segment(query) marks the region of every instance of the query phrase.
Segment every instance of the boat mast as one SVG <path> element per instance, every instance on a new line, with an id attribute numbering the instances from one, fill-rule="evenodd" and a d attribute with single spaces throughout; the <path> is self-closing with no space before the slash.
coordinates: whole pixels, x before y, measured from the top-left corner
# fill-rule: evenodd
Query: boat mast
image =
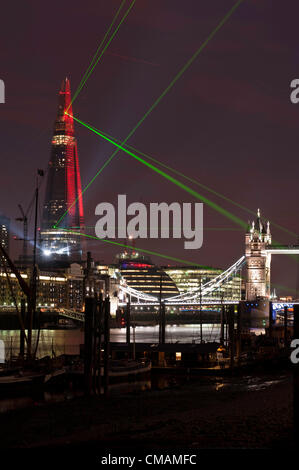
<path id="1" fill-rule="evenodd" d="M 31 287 L 32 295 L 32 313 L 30 319 L 30 330 L 32 335 L 32 329 L 36 321 L 36 310 L 37 288 L 37 265 L 36 261 L 37 255 L 36 257 L 37 249 L 37 233 L 38 211 L 39 187 L 39 176 L 44 176 L 44 171 L 39 169 L 38 168 L 36 178 L 35 201 L 35 210 L 34 233 L 33 257 L 32 281 L 32 289 Z M 37 351 L 39 341 L 40 331 L 39 327 L 38 334 L 34 353 L 34 357 Z"/>

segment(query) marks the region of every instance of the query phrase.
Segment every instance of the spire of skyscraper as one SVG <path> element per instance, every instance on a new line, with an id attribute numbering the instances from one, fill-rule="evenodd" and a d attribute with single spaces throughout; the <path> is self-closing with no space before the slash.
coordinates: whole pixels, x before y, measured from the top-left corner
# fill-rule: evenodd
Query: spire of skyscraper
<path id="1" fill-rule="evenodd" d="M 68 78 L 64 78 L 59 93 L 57 117 L 55 121 L 50 158 L 47 177 L 47 185 L 43 212 L 42 231 L 41 235 L 42 241 L 42 253 L 46 256 L 51 256 L 55 258 L 68 257 L 70 261 L 81 259 L 81 249 L 80 238 L 75 235 L 71 235 L 59 229 L 62 228 L 76 228 L 77 232 L 83 229 L 84 220 L 81 181 L 77 145 L 74 130 L 74 125 L 71 102 L 71 97 L 70 82 Z"/>

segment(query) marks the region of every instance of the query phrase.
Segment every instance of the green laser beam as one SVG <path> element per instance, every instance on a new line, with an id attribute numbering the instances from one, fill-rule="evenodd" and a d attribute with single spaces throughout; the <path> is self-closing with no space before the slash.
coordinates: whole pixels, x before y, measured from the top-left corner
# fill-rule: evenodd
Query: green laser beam
<path id="1" fill-rule="evenodd" d="M 135 132 L 144 121 L 160 102 L 163 98 L 170 90 L 175 84 L 183 74 L 191 65 L 219 30 L 227 21 L 233 13 L 240 5 L 244 0 L 238 0 L 235 4 L 224 17 L 216 27 L 210 34 L 195 53 L 193 55 L 181 69 L 167 87 L 143 116 L 136 125 L 122 142 L 123 146 L 127 141 Z M 61 221 L 66 215 L 73 206 L 91 185 L 108 164 L 109 164 L 119 151 L 119 148 L 109 157 L 96 174 L 89 182 L 82 191 L 80 196 L 75 199 L 75 200 L 66 211 L 58 220 L 54 227 L 56 228 Z"/>
<path id="2" fill-rule="evenodd" d="M 106 239 L 104 239 L 94 236 L 64 228 L 61 228 L 61 230 L 65 231 L 71 234 L 79 235 L 87 238 L 96 240 L 104 242 L 110 244 L 118 246 L 132 250 L 139 251 L 150 255 L 155 256 L 173 261 L 193 266 L 201 267 L 207 269 L 212 269 L 211 267 L 207 266 L 200 265 L 196 263 L 184 260 L 157 252 L 148 250 L 143 248 L 134 249 L 132 246 L 124 244 L 114 241 Z"/>
<path id="3" fill-rule="evenodd" d="M 296 293 L 296 289 L 284 285 L 278 284 L 271 282 L 271 287 L 272 287 L 282 290 L 287 291 L 291 291 L 295 293 Z"/>
<path id="4" fill-rule="evenodd" d="M 271 287 L 288 291 L 296 292 L 296 289 L 295 289 L 291 287 L 275 283 L 271 282 Z M 244 275 L 241 275 L 240 273 L 236 276 L 238 277 L 245 282 L 246 278 Z M 211 269 L 213 269 L 212 267 Z"/>
<path id="5" fill-rule="evenodd" d="M 132 152 L 121 145 L 120 145 L 115 142 L 94 129 L 86 123 L 73 116 L 74 120 L 90 130 L 115 146 L 152 170 L 179 187 L 196 198 L 200 200 L 206 204 L 210 207 L 217 211 L 227 218 L 235 223 L 245 229 L 247 228 L 247 224 L 242 220 L 236 216 L 224 209 L 220 206 L 207 198 L 203 196 L 196 191 L 181 182 L 167 173 L 163 171 L 158 168 Z"/>
<path id="6" fill-rule="evenodd" d="M 150 255 L 155 256 L 173 261 L 200 268 L 209 270 L 213 269 L 219 269 L 214 267 L 202 265 L 177 258 L 173 257 L 167 255 L 141 248 L 136 249 L 129 245 L 127 245 L 110 240 L 102 239 L 98 237 L 85 234 L 81 232 L 77 232 L 69 229 L 62 228 L 61 230 L 65 231 L 69 233 L 82 236 L 91 239 L 126 248 L 130 250 L 134 250 L 142 252 Z M 295 289 L 290 287 L 285 286 L 274 283 L 273 282 L 271 286 L 282 289 L 287 289 L 295 292 Z M 239 274 L 236 276 L 244 279 L 244 277 Z"/>
<path id="7" fill-rule="evenodd" d="M 129 145 L 125 145 L 126 147 L 131 149 L 144 156 L 152 161 L 154 161 L 159 164 L 163 167 L 168 169 L 176 174 L 178 174 L 182 177 L 186 177 L 184 178 L 194 183 L 197 183 L 197 185 L 202 187 L 222 198 L 255 215 L 257 215 L 252 211 L 243 206 L 242 206 L 228 198 L 202 184 L 178 171 L 168 166 L 156 159 L 140 151 Z M 296 236 L 296 234 L 283 227 L 278 224 L 271 222 L 272 225 L 278 228 L 291 235 Z M 115 139 L 108 134 L 98 130 L 94 126 L 90 126 L 94 132 L 99 132 L 111 139 L 114 139 L 118 144 L 120 141 Z M 286 256 L 288 256 L 296 262 L 298 263 L 298 256 L 290 254 Z M 272 246 L 284 246 L 279 242 L 278 242 L 273 239 Z"/>
<path id="8" fill-rule="evenodd" d="M 76 97 L 78 96 L 82 89 L 85 85 L 88 79 L 93 72 L 96 66 L 107 49 L 113 39 L 118 31 L 120 27 L 130 12 L 134 5 L 136 1 L 137 0 L 132 0 L 132 1 L 129 7 L 118 25 L 111 36 L 109 40 L 94 64 L 87 74 L 85 79 Z M 75 99 L 73 98 L 72 103 Z M 68 111 L 69 107 L 67 110 Z"/>
<path id="9" fill-rule="evenodd" d="M 124 144 L 125 147 L 152 161 L 174 173 L 200 187 L 201 187 L 211 193 L 224 200 L 253 215 L 256 216 L 256 213 L 250 209 L 229 198 L 222 194 L 192 178 L 177 170 L 167 165 L 161 161 L 153 157 L 148 154 L 143 152 L 128 144 Z M 271 225 L 292 236 L 297 237 L 297 234 L 282 226 L 270 220 Z M 115 138 L 109 134 L 90 125 L 91 128 L 96 131 L 101 133 L 105 136 L 113 140 L 122 146 L 121 140 Z M 267 219 L 262 218 L 264 222 Z"/>
<path id="10" fill-rule="evenodd" d="M 128 144 L 125 144 L 125 147 L 131 150 L 156 163 L 162 167 L 167 169 L 177 175 L 198 186 L 213 194 L 222 199 L 251 214 L 252 215 L 256 216 L 256 213 L 252 210 L 229 198 L 222 194 L 207 186 L 179 171 L 167 165 L 161 161 L 135 148 Z M 282 226 L 270 220 L 271 225 L 292 236 L 297 238 L 297 234 Z M 121 144 L 121 140 L 117 139 L 103 131 L 99 131 L 108 138 L 112 139 L 116 142 Z M 264 222 L 267 220 L 263 217 Z"/>
<path id="11" fill-rule="evenodd" d="M 126 2 L 126 0 L 123 0 L 114 17 L 109 27 L 102 40 L 93 57 L 92 60 L 84 74 L 76 91 L 74 94 L 70 104 L 67 110 L 68 111 L 70 107 L 80 92 L 86 80 L 86 77 L 89 71 L 93 65 L 98 55 L 98 54 L 102 47 L 112 28 L 115 22 L 118 17 L 121 10 L 122 10 L 123 6 Z"/>
<path id="12" fill-rule="evenodd" d="M 190 188 L 171 176 L 164 172 L 127 149 L 104 135 L 93 127 L 86 123 L 73 116 L 73 119 L 82 125 L 101 137 L 105 140 L 116 146 L 120 150 L 121 150 L 134 158 L 138 161 L 162 176 L 190 194 L 203 202 L 213 209 L 215 210 L 244 229 L 247 229 L 247 225 L 244 221 L 207 198 L 203 196 L 194 190 Z M 289 254 L 291 255 L 287 255 L 298 262 L 297 256 Z M 277 243 L 278 247 L 282 244 L 273 240 L 273 243 Z"/>

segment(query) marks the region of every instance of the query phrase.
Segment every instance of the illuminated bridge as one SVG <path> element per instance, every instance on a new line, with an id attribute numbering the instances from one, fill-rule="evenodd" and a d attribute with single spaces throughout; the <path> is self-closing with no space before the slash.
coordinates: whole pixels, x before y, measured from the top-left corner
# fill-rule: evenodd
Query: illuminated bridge
<path id="1" fill-rule="evenodd" d="M 241 301 L 241 289 L 239 298 L 224 295 L 224 287 L 230 283 L 234 277 L 239 276 L 243 269 L 246 289 L 244 303 L 250 308 L 262 308 L 267 311 L 270 299 L 270 279 L 271 257 L 278 254 L 299 255 L 299 245 L 277 246 L 272 244 L 269 222 L 266 227 L 262 223 L 258 209 L 257 220 L 249 225 L 245 235 L 245 254 L 224 271 L 207 282 L 200 284 L 200 287 L 188 292 L 163 296 L 162 301 L 166 307 L 172 308 L 174 307 L 191 309 L 192 307 L 207 306 L 236 305 Z M 157 311 L 161 301 L 159 293 L 149 293 L 128 285 L 124 275 L 119 277 L 119 286 L 118 307 L 124 308 L 129 301 L 132 307 L 150 310 L 153 306 Z M 286 302 L 272 301 L 273 310 L 281 310 L 286 306 L 290 309 L 296 302 Z M 73 318 L 72 311 L 67 311 L 66 315 Z M 84 316 L 74 319 L 84 320 Z"/>
<path id="2" fill-rule="evenodd" d="M 245 283 L 246 289 L 245 300 L 251 303 L 270 300 L 270 283 L 271 261 L 272 255 L 299 255 L 299 245 L 284 245 L 277 246 L 272 244 L 272 240 L 269 221 L 265 226 L 260 218 L 260 212 L 258 209 L 257 214 L 257 219 L 249 225 L 245 235 L 245 254 L 223 272 L 194 290 L 163 298 L 164 304 L 168 306 L 191 306 L 206 305 L 235 304 L 241 300 L 241 292 L 239 299 L 223 296 L 223 291 L 221 288 L 226 285 L 236 276 L 240 275 L 242 269 L 245 269 Z M 119 303 L 122 308 L 129 300 L 131 305 L 142 306 L 160 305 L 160 296 L 147 294 L 127 286 L 124 279 L 120 284 L 119 288 L 123 292 L 125 300 Z"/>
<path id="3" fill-rule="evenodd" d="M 239 273 L 245 262 L 245 256 L 242 256 L 238 261 L 225 271 L 210 281 L 204 284 L 198 289 L 191 292 L 183 293 L 163 299 L 165 305 L 179 306 L 182 305 L 192 305 L 192 306 L 208 304 L 219 304 L 224 303 L 226 304 L 237 303 L 239 299 L 218 298 L 212 295 L 214 292 L 218 292 L 221 287 Z M 119 306 L 125 306 L 128 300 L 132 305 L 145 306 L 150 306 L 159 305 L 160 301 L 159 297 L 147 294 L 127 286 L 125 280 L 123 279 L 118 288 L 125 294 L 126 302 L 119 302 Z"/>

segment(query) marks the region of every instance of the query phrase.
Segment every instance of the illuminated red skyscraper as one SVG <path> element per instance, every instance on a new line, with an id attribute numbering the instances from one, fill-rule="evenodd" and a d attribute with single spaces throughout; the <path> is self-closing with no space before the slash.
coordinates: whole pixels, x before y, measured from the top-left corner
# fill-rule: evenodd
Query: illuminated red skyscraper
<path id="1" fill-rule="evenodd" d="M 79 236 L 65 232 L 60 228 L 66 228 L 73 229 L 78 232 L 83 230 L 84 219 L 80 172 L 76 138 L 74 134 L 74 124 L 72 114 L 70 82 L 67 77 L 62 83 L 59 93 L 58 109 L 57 116 L 54 126 L 54 132 L 52 142 L 51 154 L 47 176 L 47 184 L 43 212 L 42 229 L 41 233 L 42 255 L 54 259 L 65 259 L 71 261 L 81 260 L 82 252 L 81 245 Z"/>

